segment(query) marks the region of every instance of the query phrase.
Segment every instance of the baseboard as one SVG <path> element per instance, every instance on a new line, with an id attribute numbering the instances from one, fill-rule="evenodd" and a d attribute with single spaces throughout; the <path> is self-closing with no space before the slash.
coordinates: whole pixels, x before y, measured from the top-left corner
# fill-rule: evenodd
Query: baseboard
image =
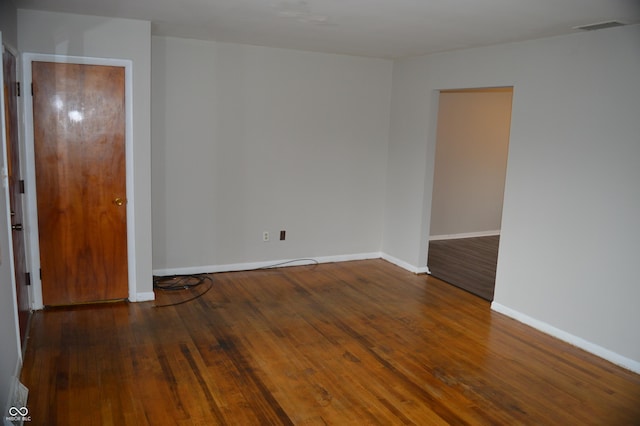
<path id="1" fill-rule="evenodd" d="M 492 302 L 491 309 L 536 329 L 586 351 L 635 373 L 640 374 L 640 362 L 630 359 L 605 348 L 550 325 L 527 315 L 495 302 Z"/>
<path id="2" fill-rule="evenodd" d="M 430 274 L 430 270 L 426 267 L 416 267 L 408 263 L 385 253 L 381 253 L 381 258 L 402 268 L 416 274 Z"/>
<path id="3" fill-rule="evenodd" d="M 327 263 L 359 260 L 376 259 L 381 257 L 381 253 L 377 252 L 365 253 L 345 255 L 329 256 L 311 258 L 289 259 L 231 264 L 215 265 L 209 265 L 189 267 L 156 269 L 153 270 L 153 276 L 159 276 L 185 275 L 196 274 L 242 271 L 273 267 L 274 266 L 284 267 L 305 265 L 319 263 Z"/>
<path id="4" fill-rule="evenodd" d="M 500 235 L 501 230 L 492 230 L 488 231 L 484 231 L 465 233 L 439 235 L 430 236 L 429 239 L 431 241 L 441 240 L 456 239 L 469 238 L 489 236 L 493 236 Z"/>
<path id="5" fill-rule="evenodd" d="M 416 267 L 410 264 L 385 253 L 377 252 L 366 253 L 308 258 L 254 262 L 231 264 L 198 266 L 190 267 L 153 269 L 153 276 L 165 276 L 199 274 L 224 272 L 243 271 L 266 268 L 276 265 L 283 267 L 319 263 L 346 262 L 344 261 L 364 260 L 381 258 L 404 269 L 417 274 L 430 274 L 429 267 Z M 138 301 L 149 300 L 154 299 L 144 299 L 140 296 L 148 293 L 138 293 Z"/>

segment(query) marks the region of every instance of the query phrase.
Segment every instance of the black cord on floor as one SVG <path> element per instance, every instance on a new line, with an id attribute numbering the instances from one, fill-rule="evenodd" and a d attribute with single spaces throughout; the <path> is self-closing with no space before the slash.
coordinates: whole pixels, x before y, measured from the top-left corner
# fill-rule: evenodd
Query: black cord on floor
<path id="1" fill-rule="evenodd" d="M 160 305 L 153 305 L 157 308 L 175 306 L 183 304 L 199 298 L 212 289 L 213 285 L 213 279 L 207 274 L 194 274 L 190 275 L 184 275 L 164 276 L 154 277 L 153 282 L 153 288 L 162 291 L 173 291 L 189 289 L 197 287 L 207 281 L 209 284 L 208 288 L 199 294 L 191 298 L 178 302 Z M 297 262 L 310 262 L 315 266 L 320 265 L 317 260 L 310 258 L 300 258 L 274 264 L 247 270 L 245 271 L 254 271 L 271 269 Z"/>
<path id="2" fill-rule="evenodd" d="M 199 286 L 205 282 L 210 283 L 207 289 L 195 296 L 188 299 L 173 303 L 160 305 L 154 305 L 155 308 L 174 306 L 186 303 L 201 297 L 209 291 L 213 286 L 213 280 L 208 274 L 196 274 L 192 275 L 173 276 L 163 277 L 154 277 L 153 284 L 154 289 L 157 289 L 163 291 L 173 291 L 189 289 Z"/>

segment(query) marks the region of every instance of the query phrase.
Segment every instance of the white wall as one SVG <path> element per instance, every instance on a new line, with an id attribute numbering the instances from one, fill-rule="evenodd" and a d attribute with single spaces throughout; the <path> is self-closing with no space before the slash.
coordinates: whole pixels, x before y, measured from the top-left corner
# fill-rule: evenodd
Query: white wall
<path id="1" fill-rule="evenodd" d="M 151 46 L 150 23 L 145 21 L 106 18 L 18 9 L 18 39 L 21 52 L 104 58 L 126 59 L 133 61 L 133 144 L 135 219 L 136 292 L 146 298 L 152 293 L 151 240 L 151 229 L 150 218 L 151 214 L 150 141 L 150 86 Z"/>
<path id="2" fill-rule="evenodd" d="M 9 255 L 11 249 L 11 243 L 9 235 L 10 224 L 8 216 L 9 205 L 8 207 L 9 197 L 4 177 L 0 190 L 0 343 L 0 418 L 5 417 L 5 405 L 8 403 L 15 376 L 20 368 L 21 358 L 21 347 L 17 325 L 17 312 L 15 288 L 12 265 Z M 15 30 L 17 18 L 15 6 L 10 2 L 2 2 L 2 18 L 0 22 L 0 42 L 6 42 L 10 44 L 11 38 L 15 42 L 16 37 Z M 0 153 L 4 153 L 6 142 L 4 122 L 5 113 L 4 108 L 4 91 L 3 86 L 0 90 L 0 139 L 2 146 Z M 6 155 L 0 155 L 1 168 L 6 168 Z M 8 40 L 4 39 L 5 33 L 9 35 Z M 2 75 L 2 70 L 0 70 L 0 78 Z"/>
<path id="3" fill-rule="evenodd" d="M 455 236 L 462 234 L 478 234 L 499 232 L 501 227 L 502 209 L 510 127 L 512 92 L 510 88 L 450 91 L 440 93 L 437 124 L 437 132 L 430 230 L 431 239 Z"/>
<path id="4" fill-rule="evenodd" d="M 392 61 L 154 36 L 152 44 L 152 135 L 153 263 L 155 271 L 216 270 L 233 265 L 303 257 L 354 256 L 380 251 L 383 219 L 387 148 L 392 66 Z M 263 230 L 271 233 L 271 242 L 262 242 Z M 278 241 L 279 230 L 287 230 L 286 241 Z"/>
<path id="5" fill-rule="evenodd" d="M 640 119 L 640 25 L 475 49 L 464 50 L 398 61 L 395 65 L 384 244 L 383 251 L 418 267 L 426 264 L 426 248 L 421 245 L 428 235 L 435 138 L 434 119 L 438 89 L 469 87 L 514 86 L 511 133 L 494 306 L 504 311 L 640 371 L 640 340 L 638 336 L 640 288 L 637 269 L 640 207 Z"/>

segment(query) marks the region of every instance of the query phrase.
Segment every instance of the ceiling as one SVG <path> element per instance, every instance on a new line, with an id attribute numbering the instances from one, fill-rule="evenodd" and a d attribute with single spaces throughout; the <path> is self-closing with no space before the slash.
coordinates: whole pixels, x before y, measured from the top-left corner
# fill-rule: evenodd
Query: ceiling
<path id="1" fill-rule="evenodd" d="M 565 34 L 578 31 L 572 27 L 613 20 L 631 24 L 640 22 L 640 0 L 55 0 L 15 0 L 18 8 L 146 20 L 152 21 L 152 34 L 208 40 L 385 58 L 395 58 Z"/>

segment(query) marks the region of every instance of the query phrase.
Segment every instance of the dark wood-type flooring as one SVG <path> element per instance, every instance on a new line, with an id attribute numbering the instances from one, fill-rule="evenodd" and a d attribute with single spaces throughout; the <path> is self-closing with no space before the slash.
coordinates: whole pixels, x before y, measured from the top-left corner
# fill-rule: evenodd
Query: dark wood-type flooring
<path id="1" fill-rule="evenodd" d="M 413 424 L 418 425 L 631 425 L 640 423 L 640 376 L 605 361 L 490 310 L 490 303 L 430 276 L 412 274 L 380 259 L 267 270 L 215 274 L 212 288 L 201 298 L 177 306 L 157 308 L 153 305 L 177 301 L 207 289 L 201 286 L 189 291 L 158 294 L 156 302 L 109 304 L 40 311 L 34 314 L 21 379 L 30 390 L 28 405 L 32 425 L 268 425 L 272 424 L 337 425 Z"/>
<path id="2" fill-rule="evenodd" d="M 492 302 L 494 293 L 497 261 L 499 241 L 499 236 L 488 236 L 467 238 L 429 241 L 428 265 L 432 275 L 469 292 Z"/>

